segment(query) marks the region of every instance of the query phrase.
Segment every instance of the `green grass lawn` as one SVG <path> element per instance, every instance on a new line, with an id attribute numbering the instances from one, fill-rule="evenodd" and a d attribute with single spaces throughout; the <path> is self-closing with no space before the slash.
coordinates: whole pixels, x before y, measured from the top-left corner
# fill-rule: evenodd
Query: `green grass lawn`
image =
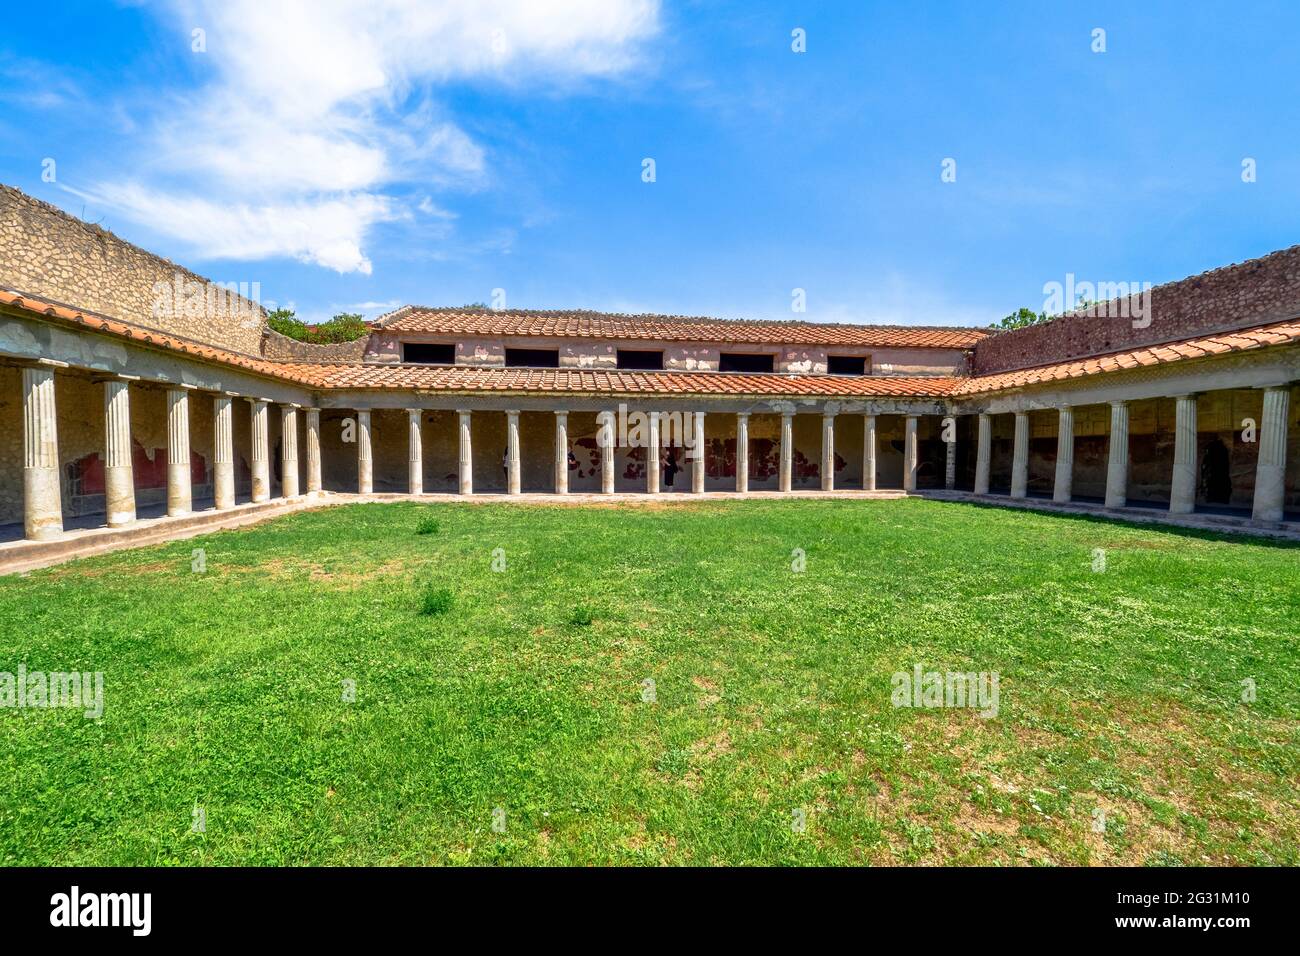
<path id="1" fill-rule="evenodd" d="M 7 864 L 1300 864 L 1300 548 L 1082 519 L 912 499 L 714 502 L 623 507 L 373 504 L 303 513 L 258 526 L 0 579 L 0 669 L 104 671 L 106 712 L 97 722 L 70 710 L 0 709 L 0 862 Z M 925 670 L 997 672 L 999 713 L 891 706 L 891 674 Z M 192 549 L 206 550 L 206 571 L 192 571 Z"/>

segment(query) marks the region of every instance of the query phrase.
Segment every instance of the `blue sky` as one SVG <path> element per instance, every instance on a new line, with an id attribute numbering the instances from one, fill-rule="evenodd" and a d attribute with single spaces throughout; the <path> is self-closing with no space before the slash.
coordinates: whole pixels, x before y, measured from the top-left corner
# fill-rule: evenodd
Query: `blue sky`
<path id="1" fill-rule="evenodd" d="M 1300 6 L 1293 3 L 804 3 L 623 0 L 378 0 L 365 4 L 214 0 L 121 4 L 53 2 L 11 6 L 0 48 L 0 179 L 220 281 L 259 282 L 263 298 L 318 320 L 343 309 L 374 315 L 405 302 L 433 305 L 486 301 L 503 288 L 507 307 L 643 311 L 772 319 L 791 318 L 792 289 L 806 289 L 806 320 L 984 325 L 1023 305 L 1038 309 L 1052 280 L 1165 282 L 1300 242 L 1300 107 L 1294 61 Z M 793 29 L 806 30 L 806 53 L 791 51 Z M 1256 161 L 1257 182 L 1242 182 L 1243 159 Z M 654 158 L 656 182 L 642 182 L 644 158 Z M 942 163 L 956 160 L 956 181 L 942 182 Z M 1105 30 L 1105 53 L 1092 52 L 1096 28 Z M 43 181 L 44 160 L 54 159 L 55 182 Z"/>

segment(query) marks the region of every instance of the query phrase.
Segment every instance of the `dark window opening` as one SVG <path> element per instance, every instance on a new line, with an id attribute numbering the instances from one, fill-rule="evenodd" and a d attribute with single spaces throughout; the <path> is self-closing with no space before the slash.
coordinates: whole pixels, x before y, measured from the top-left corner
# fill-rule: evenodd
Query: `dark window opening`
<path id="1" fill-rule="evenodd" d="M 828 373 L 832 375 L 849 375 L 862 376 L 867 374 L 867 362 L 866 357 L 842 356 L 830 355 L 827 361 Z"/>
<path id="2" fill-rule="evenodd" d="M 633 350 L 617 349 L 617 367 L 621 369 L 644 370 L 663 370 L 663 352 L 650 350 Z"/>
<path id="3" fill-rule="evenodd" d="M 449 365 L 455 364 L 455 345 L 439 343 L 402 343 L 402 363 Z"/>
<path id="4" fill-rule="evenodd" d="M 552 349 L 505 348 L 505 363 L 507 367 L 552 368 L 559 368 L 559 349 Z"/>
<path id="5" fill-rule="evenodd" d="M 774 372 L 774 355 L 770 354 L 736 353 L 725 353 L 720 353 L 719 370 L 725 372 Z"/>

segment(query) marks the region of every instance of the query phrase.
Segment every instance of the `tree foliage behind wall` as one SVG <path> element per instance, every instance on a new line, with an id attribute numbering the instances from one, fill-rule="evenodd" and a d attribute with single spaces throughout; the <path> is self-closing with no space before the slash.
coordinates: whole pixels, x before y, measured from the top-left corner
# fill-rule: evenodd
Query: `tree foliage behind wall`
<path id="1" fill-rule="evenodd" d="M 295 340 L 315 344 L 334 344 L 354 341 L 369 334 L 369 329 L 360 314 L 346 313 L 337 314 L 328 321 L 312 327 L 299 319 L 292 309 L 278 309 L 268 313 L 268 325 L 277 332 Z"/>

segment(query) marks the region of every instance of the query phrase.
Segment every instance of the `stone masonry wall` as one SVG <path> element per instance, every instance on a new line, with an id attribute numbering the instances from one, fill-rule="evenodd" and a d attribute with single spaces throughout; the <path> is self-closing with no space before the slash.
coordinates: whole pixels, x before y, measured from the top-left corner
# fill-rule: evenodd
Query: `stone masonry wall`
<path id="1" fill-rule="evenodd" d="M 1300 245 L 1265 256 L 1154 288 L 1149 292 L 1149 315 L 1136 319 L 1117 314 L 1118 300 L 1105 307 L 1067 315 L 1044 324 L 993 335 L 976 343 L 972 370 L 978 375 L 1036 366 L 1171 341 L 1198 335 L 1285 320 L 1300 314 Z M 1149 317 L 1150 323 L 1146 328 L 1133 328 L 1134 321 L 1144 324 Z"/>
<path id="2" fill-rule="evenodd" d="M 11 187 L 0 185 L 0 287 L 41 297 L 81 309 L 221 347 L 259 355 L 265 314 L 259 305 L 169 261 L 130 244 L 102 228 L 84 222 Z"/>
<path id="3" fill-rule="evenodd" d="M 314 344 L 295 340 L 268 327 L 263 332 L 262 353 L 266 358 L 284 361 L 320 362 L 344 362 L 361 361 L 365 357 L 368 335 L 352 342 L 328 344 Z"/>

